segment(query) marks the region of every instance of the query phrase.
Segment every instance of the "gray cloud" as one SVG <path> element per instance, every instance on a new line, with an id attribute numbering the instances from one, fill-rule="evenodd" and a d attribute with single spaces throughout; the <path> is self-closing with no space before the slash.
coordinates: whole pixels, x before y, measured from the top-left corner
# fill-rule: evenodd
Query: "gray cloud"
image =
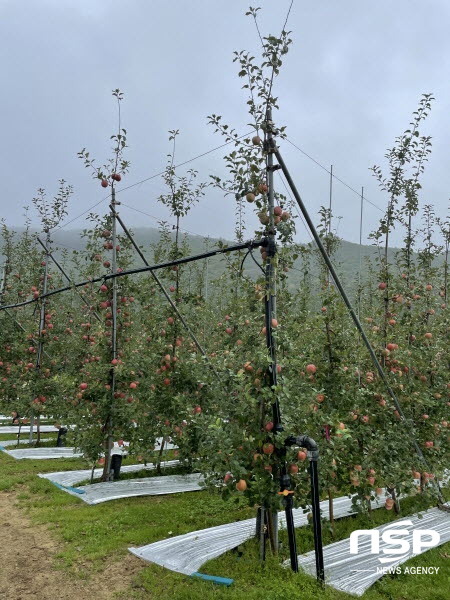
<path id="1" fill-rule="evenodd" d="M 88 175 L 75 153 L 86 145 L 101 163 L 109 153 L 109 136 L 115 131 L 117 115 L 110 91 L 118 86 L 124 91 L 123 122 L 128 131 L 129 155 L 133 167 L 122 184 L 129 185 L 163 169 L 170 148 L 166 130 L 179 127 L 182 134 L 178 142 L 177 162 L 181 162 L 222 143 L 206 124 L 206 115 L 215 112 L 240 131 L 246 132 L 245 95 L 232 60 L 233 49 L 248 49 L 257 53 L 259 42 L 251 20 L 243 15 L 247 5 L 241 2 L 130 0 L 120 2 L 115 0 L 30 0 L 19 3 L 13 0 L 0 3 L 1 69 L 3 78 L 1 163 L 2 167 L 1 213 L 12 226 L 22 224 L 22 206 L 29 204 L 38 186 L 52 194 L 62 176 L 75 187 L 69 220 L 101 199 L 103 190 Z M 423 132 L 433 136 L 433 152 L 424 180 L 422 201 L 435 203 L 438 214 L 445 216 L 448 205 L 449 175 L 447 147 L 450 88 L 449 80 L 450 42 L 447 33 L 450 5 L 444 0 L 425 3 L 414 0 L 380 1 L 375 4 L 348 0 L 307 3 L 296 0 L 288 23 L 295 40 L 275 88 L 281 108 L 276 120 L 287 125 L 289 138 L 325 165 L 333 164 L 335 172 L 358 190 L 364 185 L 367 197 L 383 208 L 386 202 L 367 168 L 383 161 L 384 151 L 405 128 L 422 92 L 434 92 L 437 100 Z M 184 222 L 185 229 L 206 235 L 231 237 L 233 230 L 233 201 L 212 191 Z M 312 215 L 328 200 L 328 175 L 291 146 L 282 144 L 283 152 Z M 338 233 L 353 242 L 357 239 L 359 199 L 337 182 L 334 187 L 335 214 L 342 216 Z M 123 201 L 160 219 L 168 215 L 155 199 L 164 189 L 158 178 L 121 194 Z M 261 1 L 261 28 L 264 33 L 279 33 L 290 1 L 275 2 Z M 193 164 L 205 181 L 210 173 L 223 174 L 221 150 Z M 371 230 L 382 213 L 366 204 L 364 232 Z M 131 224 L 143 224 L 143 216 L 123 206 L 122 215 Z M 299 240 L 308 238 L 299 224 Z M 85 222 L 81 218 L 70 225 L 80 227 Z"/>

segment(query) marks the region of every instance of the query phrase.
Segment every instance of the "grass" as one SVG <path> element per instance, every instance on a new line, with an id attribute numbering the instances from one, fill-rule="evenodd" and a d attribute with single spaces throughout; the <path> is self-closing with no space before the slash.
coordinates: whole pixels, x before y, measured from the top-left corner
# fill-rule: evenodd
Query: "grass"
<path id="1" fill-rule="evenodd" d="M 94 506 L 86 505 L 78 499 L 62 492 L 49 482 L 35 476 L 40 472 L 86 468 L 86 463 L 78 459 L 62 460 L 17 461 L 6 455 L 0 453 L 0 490 L 17 490 L 20 507 L 27 512 L 34 522 L 46 524 L 62 543 L 62 550 L 58 556 L 56 567 L 81 576 L 95 578 L 95 574 L 104 567 L 104 561 L 119 561 L 126 555 L 128 546 L 138 546 L 199 529 L 254 516 L 254 511 L 241 502 L 225 501 L 205 491 L 164 496 L 133 498 L 114 501 Z M 281 568 L 280 559 L 288 558 L 285 531 L 279 534 L 283 545 L 279 558 L 269 557 L 264 565 L 259 564 L 256 540 L 250 540 L 240 548 L 240 552 L 230 552 L 205 564 L 201 570 L 205 573 L 232 578 L 236 581 L 229 589 L 174 573 L 154 565 L 145 566 L 134 580 L 131 588 L 125 597 L 134 600 L 154 599 L 199 600 L 261 600 L 314 600 L 348 600 L 353 597 L 328 587 L 321 589 L 313 578 Z M 440 566 L 438 575 L 390 575 L 384 577 L 365 593 L 363 600 L 448 600 L 450 585 L 450 542 L 405 563 L 420 566 Z M 395 514 L 382 509 L 373 512 L 372 522 L 364 514 L 336 521 L 336 536 L 333 540 L 326 525 L 324 525 L 324 544 L 347 537 L 353 529 L 373 527 L 396 518 Z M 298 550 L 303 553 L 314 548 L 311 527 L 297 530 Z M 402 501 L 403 517 L 417 510 L 417 498 Z"/>
<path id="2" fill-rule="evenodd" d="M 17 432 L 15 433 L 0 433 L 0 446 L 2 441 L 7 440 L 17 440 Z M 46 438 L 52 438 L 56 444 L 57 432 L 42 432 L 41 435 L 41 439 Z M 22 441 L 29 440 L 29 432 L 23 430 L 21 431 L 20 440 Z M 33 441 L 36 442 L 37 436 L 35 431 L 33 434 Z"/>

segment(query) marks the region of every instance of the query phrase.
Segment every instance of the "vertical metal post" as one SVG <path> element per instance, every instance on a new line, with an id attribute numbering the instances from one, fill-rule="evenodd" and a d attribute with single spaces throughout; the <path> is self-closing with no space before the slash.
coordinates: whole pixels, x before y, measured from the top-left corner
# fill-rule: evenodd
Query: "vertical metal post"
<path id="1" fill-rule="evenodd" d="M 45 248 L 45 261 L 42 291 L 44 297 L 41 301 L 38 332 L 38 340 L 35 370 L 36 377 L 39 378 L 41 373 L 42 359 L 44 348 L 44 343 L 42 337 L 42 332 L 45 327 L 45 322 L 46 300 L 45 295 L 48 290 L 48 269 L 49 271 L 48 258 L 51 240 L 48 226 L 45 230 L 46 235 Z M 29 439 L 31 445 L 33 438 L 34 414 L 31 415 L 30 422 L 30 434 Z M 40 417 L 38 413 L 37 418 L 37 439 L 36 444 L 38 444 L 40 439 Z"/>
<path id="2" fill-rule="evenodd" d="M 259 540 L 259 550 L 260 560 L 264 562 L 266 555 L 266 543 L 267 539 L 266 522 L 267 521 L 266 514 L 266 510 L 263 506 L 258 508 L 257 521 L 257 536 Z"/>
<path id="3" fill-rule="evenodd" d="M 276 346 L 273 334 L 272 319 L 276 319 L 276 243 L 275 239 L 276 233 L 274 221 L 274 178 L 273 145 L 272 118 L 271 109 L 268 107 L 266 121 L 267 143 L 267 173 L 268 195 L 269 225 L 267 236 L 268 240 L 266 272 L 265 314 L 266 330 L 266 342 L 271 362 L 269 369 L 269 379 L 271 387 L 276 386 L 277 382 Z M 272 405 L 273 414 L 274 432 L 276 433 L 282 431 L 281 419 L 279 403 L 276 396 Z"/>
<path id="4" fill-rule="evenodd" d="M 7 261 L 6 261 L 3 267 L 2 272 L 2 278 L 0 286 L 0 301 L 2 301 L 3 296 L 6 285 L 7 265 Z"/>
<path id="5" fill-rule="evenodd" d="M 296 445 L 307 448 L 307 455 L 310 462 L 311 498 L 313 525 L 315 552 L 317 579 L 322 582 L 324 581 L 324 566 L 322 537 L 320 503 L 318 470 L 319 448 L 316 442 L 310 437 L 306 435 L 301 435 L 296 437 L 292 436 L 288 437 L 285 441 L 285 446 Z M 291 551 L 291 565 L 293 570 L 298 570 L 297 556 L 295 556 L 295 563 L 296 569 L 294 569 L 293 563 L 292 548 Z M 292 530 L 294 531 L 292 523 Z"/>
<path id="6" fill-rule="evenodd" d="M 42 361 L 43 346 L 42 335 L 42 331 L 45 326 L 45 318 L 46 298 L 44 297 L 41 301 L 40 317 L 39 324 L 39 337 L 37 351 L 36 365 L 36 369 L 40 369 Z M 50 233 L 48 229 L 46 231 L 45 254 L 45 262 L 42 292 L 43 296 L 47 293 L 48 281 L 48 257 L 50 242 Z"/>
<path id="7" fill-rule="evenodd" d="M 280 494 L 284 495 L 284 505 L 285 509 L 286 525 L 288 536 L 290 559 L 291 569 L 295 572 L 299 571 L 298 562 L 297 550 L 293 512 L 293 495 L 290 490 L 291 484 L 291 479 L 284 464 L 280 481 L 281 485 L 281 490 Z"/>
<path id="8" fill-rule="evenodd" d="M 269 383 L 271 388 L 277 385 L 276 343 L 273 334 L 273 321 L 276 317 L 276 236 L 274 208 L 274 174 L 272 116 L 271 109 L 268 106 L 266 116 L 266 141 L 264 148 L 267 154 L 267 161 L 266 165 L 267 173 L 268 199 L 269 223 L 267 235 L 268 240 L 267 253 L 267 260 L 265 272 L 266 286 L 264 302 L 266 333 L 266 343 L 270 360 L 268 375 Z M 276 553 L 278 549 L 278 516 L 275 512 L 270 519 L 266 516 L 266 521 L 270 529 L 269 535 L 272 545 L 272 550 Z M 283 430 L 278 399 L 275 393 L 272 405 L 273 421 L 274 425 L 273 430 L 275 434 Z M 285 472 L 284 466 L 281 475 Z"/>
<path id="9" fill-rule="evenodd" d="M 397 397 L 389 382 L 383 369 L 355 311 L 346 293 L 330 259 L 324 247 L 321 239 L 314 225 L 286 165 L 277 146 L 272 141 L 274 154 L 290 188 L 324 261 L 328 268 L 337 288 L 360 335 L 369 353 L 373 363 L 387 391 L 400 415 L 401 420 L 410 433 L 412 445 L 423 464 L 430 469 L 431 467 L 425 457 L 415 437 L 415 433 L 405 415 Z M 444 505 L 445 501 L 440 488 L 438 481 L 432 480 L 434 486 L 436 490 L 440 504 Z"/>
<path id="10" fill-rule="evenodd" d="M 329 213 L 330 217 L 329 222 L 328 234 L 331 234 L 331 223 L 332 203 L 333 183 L 333 165 L 331 165 L 330 168 L 330 173 L 329 194 Z"/>
<path id="11" fill-rule="evenodd" d="M 111 364 L 110 373 L 110 386 L 111 400 L 106 430 L 107 438 L 106 442 L 105 463 L 103 477 L 104 480 L 109 480 L 110 476 L 113 441 L 112 433 L 115 398 L 115 389 L 116 385 L 115 368 Z M 117 274 L 117 235 L 116 212 L 115 187 L 113 182 L 111 190 L 111 212 L 112 238 L 112 253 L 111 270 L 113 274 Z M 111 360 L 117 359 L 117 279 L 115 276 L 112 280 L 112 307 L 111 305 L 112 321 L 111 350 Z"/>
<path id="12" fill-rule="evenodd" d="M 32 444 L 33 442 L 33 437 L 34 419 L 34 414 L 32 410 L 30 414 L 29 425 L 30 429 L 29 434 L 29 444 Z"/>
<path id="13" fill-rule="evenodd" d="M 312 456 L 315 453 L 310 451 L 308 453 L 310 460 L 311 495 L 312 503 L 313 525 L 314 535 L 315 555 L 317 579 L 322 582 L 324 581 L 324 562 L 323 555 L 322 532 L 321 524 L 320 503 L 319 486 L 318 469 L 317 465 L 318 461 L 318 457 Z"/>
<path id="14" fill-rule="evenodd" d="M 357 316 L 360 320 L 361 302 L 361 282 L 362 260 L 362 234 L 363 212 L 364 191 L 364 187 L 361 188 L 360 207 L 360 216 L 359 239 L 359 260 L 358 283 Z M 361 373 L 359 357 L 360 359 L 360 353 L 358 353 L 358 385 L 361 386 Z M 359 337 L 361 343 L 361 334 Z"/>

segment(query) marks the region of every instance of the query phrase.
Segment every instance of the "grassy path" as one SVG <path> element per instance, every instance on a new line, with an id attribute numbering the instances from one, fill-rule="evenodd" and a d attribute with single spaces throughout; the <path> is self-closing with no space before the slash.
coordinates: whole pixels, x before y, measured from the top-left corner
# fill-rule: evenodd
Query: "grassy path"
<path id="1" fill-rule="evenodd" d="M 199 529 L 254 516 L 254 511 L 234 501 L 225 502 L 205 491 L 164 496 L 124 499 L 94 506 L 85 505 L 76 498 L 61 492 L 49 482 L 35 477 L 38 472 L 87 468 L 79 459 L 63 460 L 17 461 L 0 452 L 0 547 L 3 553 L 0 568 L 0 600 L 46 599 L 109 600 L 286 600 L 350 600 L 355 597 L 328 588 L 321 590 L 313 578 L 300 574 L 296 575 L 280 567 L 279 559 L 269 559 L 264 566 L 259 563 L 256 543 L 252 540 L 243 545 L 238 552 L 230 552 L 204 565 L 202 572 L 235 579 L 234 584 L 228 589 L 174 573 L 154 565 L 147 565 L 127 552 L 128 546 L 138 546 Z M 450 600 L 450 542 L 405 564 L 440 567 L 439 575 L 385 576 L 363 596 L 363 600 Z M 336 523 L 336 540 L 346 537 L 356 528 L 374 527 L 395 518 L 393 512 L 382 510 L 374 511 L 372 522 L 364 515 L 342 519 Z M 313 549 L 312 531 L 308 526 L 297 531 L 299 553 Z M 406 500 L 402 503 L 403 517 L 418 510 L 416 501 Z M 280 538 L 284 543 L 280 558 L 288 557 L 285 533 Z M 333 541 L 325 523 L 324 528 L 324 544 Z"/>
<path id="2" fill-rule="evenodd" d="M 56 558 L 63 548 L 63 544 L 56 539 L 45 526 L 32 523 L 28 516 L 17 505 L 17 493 L 2 491 L 0 495 L 0 514 L 2 518 L 0 525 L 0 546 L 2 553 L 0 572 L 0 598 L 7 600 L 23 600 L 27 599 L 52 600 L 87 599 L 93 597 L 100 600 L 106 600 L 113 598 L 112 589 L 118 597 L 126 598 L 125 591 L 129 586 L 132 576 L 141 567 L 140 560 L 128 556 L 118 564 L 111 563 L 107 569 L 96 574 L 95 578 L 84 579 L 75 575 L 71 575 L 58 568 Z"/>

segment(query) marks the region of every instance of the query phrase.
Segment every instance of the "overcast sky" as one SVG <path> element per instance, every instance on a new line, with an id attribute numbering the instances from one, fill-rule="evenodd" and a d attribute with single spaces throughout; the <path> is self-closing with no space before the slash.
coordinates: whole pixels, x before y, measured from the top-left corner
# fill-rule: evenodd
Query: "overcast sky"
<path id="1" fill-rule="evenodd" d="M 110 154 L 110 135 L 116 131 L 116 108 L 110 90 L 119 87 L 125 95 L 122 107 L 123 126 L 128 130 L 130 172 L 119 184 L 124 187 L 163 170 L 170 147 L 167 130 L 180 129 L 176 162 L 183 162 L 222 143 L 207 122 L 207 114 L 216 113 L 242 133 L 247 131 L 246 97 L 233 60 L 233 50 L 259 51 L 258 38 L 251 18 L 243 16 L 249 5 L 242 1 L 188 0 L 0 0 L 0 23 L 2 91 L 1 102 L 2 129 L 1 158 L 2 172 L 1 214 L 9 225 L 22 225 L 23 206 L 30 204 L 37 187 L 44 187 L 51 196 L 55 193 L 58 179 L 64 178 L 74 186 L 67 223 L 107 195 L 89 175 L 75 155 L 84 146 L 102 163 Z M 433 136 L 433 153 L 423 181 L 422 203 L 433 203 L 439 216 L 448 214 L 450 114 L 450 2 L 446 0 L 379 0 L 375 2 L 352 0 L 294 1 L 288 24 L 294 41 L 274 89 L 281 105 L 276 121 L 287 126 L 288 138 L 321 163 L 328 167 L 357 190 L 364 186 L 367 198 L 383 208 L 387 201 L 368 170 L 371 165 L 383 163 L 384 152 L 407 126 L 422 92 L 433 92 L 437 100 L 422 132 Z M 234 201 L 210 190 L 204 199 L 183 222 L 184 228 L 198 234 L 232 238 L 234 226 Z M 281 142 L 281 151 L 314 219 L 321 204 L 328 204 L 329 175 L 288 144 Z M 168 215 L 155 199 L 164 189 L 160 177 L 121 193 L 120 200 L 155 217 L 147 217 L 124 206 L 119 210 L 128 224 L 154 226 Z M 340 216 L 339 235 L 351 241 L 358 241 L 359 198 L 336 181 L 333 196 L 334 215 Z M 263 35 L 280 32 L 291 0 L 256 0 L 260 8 L 260 25 Z M 223 175 L 223 149 L 191 164 L 200 171 L 199 180 L 207 181 L 210 174 Z M 364 234 L 373 229 L 382 212 L 367 203 L 364 209 Z M 308 240 L 305 229 L 298 223 L 298 240 Z M 66 227 L 84 227 L 83 216 Z M 96 210 L 107 210 L 106 199 Z M 249 216 L 249 227 L 256 218 Z"/>

